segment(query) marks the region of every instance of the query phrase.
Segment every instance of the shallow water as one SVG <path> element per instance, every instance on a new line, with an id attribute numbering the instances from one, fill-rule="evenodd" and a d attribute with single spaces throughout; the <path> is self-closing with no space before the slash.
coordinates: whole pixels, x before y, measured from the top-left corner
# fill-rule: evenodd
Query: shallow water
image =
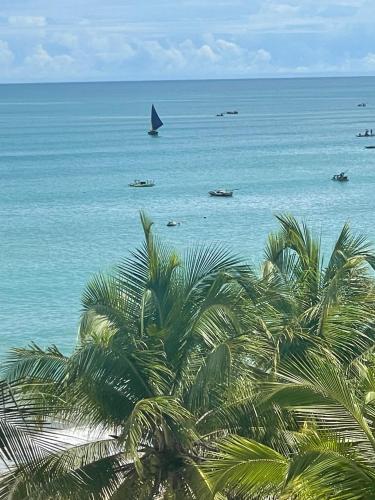
<path id="1" fill-rule="evenodd" d="M 1 238 L 0 285 L 1 304 L 0 309 L 0 355 L 12 346 L 24 345 L 33 340 L 44 346 L 54 343 L 67 350 L 73 346 L 80 312 L 80 296 L 85 283 L 95 271 L 109 269 L 141 241 L 138 211 L 145 208 L 155 221 L 155 228 L 161 236 L 182 249 L 195 242 L 223 241 L 254 263 L 260 262 L 267 233 L 277 227 L 273 214 L 287 211 L 304 218 L 321 234 L 324 247 L 327 251 L 344 220 L 350 220 L 354 229 L 375 238 L 374 220 L 375 150 L 365 150 L 364 145 L 375 144 L 375 139 L 359 139 L 354 136 L 360 130 L 375 128 L 375 78 L 370 78 L 164 82 L 16 85 L 0 85 L 0 224 Z M 157 138 L 147 136 L 151 101 L 155 105 L 165 124 Z M 238 188 L 232 199 L 209 198 L 208 190 L 221 187 Z M 149 189 L 130 189 L 127 184 L 135 178 L 155 179 L 156 187 Z M 338 171 L 347 171 L 351 181 L 345 185 L 329 181 Z M 216 117 L 217 112 L 238 109 L 240 115 Z M 166 222 L 170 219 L 181 221 L 180 227 L 166 228 Z M 365 109 L 356 107 L 362 101 L 369 103 Z"/>

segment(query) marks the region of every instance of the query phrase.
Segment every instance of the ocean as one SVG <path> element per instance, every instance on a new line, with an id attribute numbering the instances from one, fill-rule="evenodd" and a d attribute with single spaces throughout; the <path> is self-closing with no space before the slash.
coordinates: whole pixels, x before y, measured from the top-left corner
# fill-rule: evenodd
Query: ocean
<path id="1" fill-rule="evenodd" d="M 350 78 L 240 80 L 0 85 L 0 220 L 1 242 L 0 275 L 0 357 L 13 346 L 24 346 L 33 341 L 44 347 L 55 343 L 67 353 L 74 345 L 80 313 L 80 297 L 85 284 L 96 271 L 108 271 L 143 241 L 138 212 L 144 208 L 155 222 L 155 230 L 162 238 L 181 250 L 193 244 L 222 242 L 256 266 L 261 262 L 267 234 L 278 227 L 274 214 L 287 212 L 304 219 L 321 235 L 324 249 L 328 252 L 343 223 L 348 220 L 356 232 L 363 232 L 375 241 L 375 150 L 366 150 L 363 146 L 375 144 L 375 138 L 355 138 L 357 132 L 375 127 L 375 78 Z M 153 102 L 165 124 L 157 138 L 148 136 L 150 108 Z M 233 198 L 210 198 L 207 191 L 218 188 L 236 189 Z M 155 180 L 155 188 L 133 189 L 127 185 L 137 178 Z M 350 183 L 331 183 L 332 174 L 347 171 Z M 215 116 L 229 110 L 238 110 L 238 115 Z M 171 228 L 165 225 L 172 218 L 182 224 Z M 367 102 L 367 108 L 356 107 L 359 102 Z"/>

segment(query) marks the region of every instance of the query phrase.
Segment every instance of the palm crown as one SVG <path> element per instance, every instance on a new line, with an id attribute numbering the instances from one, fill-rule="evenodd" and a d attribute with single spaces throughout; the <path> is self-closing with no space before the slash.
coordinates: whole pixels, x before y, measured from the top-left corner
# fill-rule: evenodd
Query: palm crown
<path id="1" fill-rule="evenodd" d="M 143 213 L 141 217 L 145 236 L 144 245 L 117 268 L 113 276 L 98 275 L 85 287 L 77 348 L 67 357 L 54 346 L 44 351 L 36 346 L 14 350 L 6 366 L 7 381 L 18 406 L 33 411 L 33 427 L 24 430 L 34 441 L 28 441 L 27 450 L 37 448 L 39 453 L 19 455 L 1 481 L 0 499 L 93 498 L 226 498 L 361 498 L 361 487 L 369 499 L 374 485 L 373 467 L 375 450 L 373 428 L 375 392 L 372 353 L 374 333 L 374 289 L 372 273 L 375 256 L 363 237 L 353 237 L 345 224 L 328 261 L 322 260 L 320 243 L 307 228 L 288 215 L 278 217 L 282 230 L 269 238 L 261 273 L 256 273 L 221 246 L 196 247 L 182 258 L 154 237 L 150 220 Z M 56 431 L 45 431 L 45 422 L 93 429 L 90 440 L 72 444 L 56 440 Z"/>
<path id="2" fill-rule="evenodd" d="M 48 455 L 34 464 L 26 482 L 21 475 L 15 476 L 15 498 L 21 498 L 26 493 L 31 499 L 41 487 L 48 496 L 61 495 L 65 498 L 98 498 L 109 494 L 114 498 L 130 497 L 149 498 L 160 494 L 191 498 L 198 497 L 209 486 L 197 467 L 204 457 L 212 439 L 229 425 L 216 416 L 216 427 L 207 422 L 209 415 L 220 412 L 229 390 L 246 371 L 246 360 L 255 349 L 254 343 L 244 334 L 239 313 L 241 305 L 241 290 L 237 277 L 245 275 L 247 271 L 240 261 L 218 246 L 205 247 L 189 251 L 184 260 L 158 241 L 152 234 L 150 221 L 142 214 L 145 245 L 120 266 L 113 277 L 96 276 L 88 285 L 83 295 L 83 312 L 80 326 L 78 346 L 71 356 L 65 357 L 55 347 L 45 352 L 37 348 L 15 351 L 9 365 L 8 380 L 22 384 L 23 398 L 43 401 L 46 416 L 55 421 L 72 422 L 77 426 L 89 426 L 100 430 L 107 437 Z"/>
<path id="3" fill-rule="evenodd" d="M 282 361 L 294 356 L 302 356 L 310 349 L 320 348 L 334 353 L 347 361 L 357 356 L 373 344 L 374 299 L 374 282 L 371 270 L 375 267 L 375 254 L 364 237 L 352 235 L 347 224 L 342 228 L 329 259 L 323 259 L 320 240 L 315 237 L 305 224 L 299 224 L 292 216 L 278 216 L 281 228 L 278 233 L 269 235 L 261 276 L 251 283 L 247 278 L 247 293 L 251 303 L 254 328 L 261 335 L 270 339 L 273 353 L 273 366 L 268 368 L 275 371 Z"/>
<path id="4" fill-rule="evenodd" d="M 250 433 L 234 436 L 227 436 L 218 440 L 218 448 L 203 468 L 215 491 L 226 491 L 236 498 L 355 499 L 374 498 L 375 484 L 375 416 L 373 404 L 375 375 L 373 357 L 374 335 L 374 284 L 373 280 L 374 252 L 363 237 L 356 237 L 351 234 L 348 225 L 344 225 L 328 262 L 322 259 L 319 240 L 314 237 L 307 227 L 289 216 L 280 216 L 281 231 L 269 237 L 261 279 L 247 283 L 246 291 L 250 301 L 255 333 L 269 339 L 274 358 L 263 367 L 263 374 L 258 377 L 258 407 L 275 415 L 274 432 L 266 439 Z"/>

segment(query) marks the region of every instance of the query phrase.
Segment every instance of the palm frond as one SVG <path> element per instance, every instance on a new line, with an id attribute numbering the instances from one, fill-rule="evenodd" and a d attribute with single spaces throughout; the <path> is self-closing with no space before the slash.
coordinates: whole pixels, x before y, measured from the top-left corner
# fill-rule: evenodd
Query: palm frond
<path id="1" fill-rule="evenodd" d="M 263 498 L 279 494 L 282 489 L 283 484 L 288 468 L 288 462 L 287 458 L 268 447 L 254 441 L 236 436 L 229 436 L 218 443 L 218 452 L 213 459 L 209 460 L 202 465 L 202 469 L 212 483 L 213 491 L 230 492 L 240 496 L 259 496 Z"/>

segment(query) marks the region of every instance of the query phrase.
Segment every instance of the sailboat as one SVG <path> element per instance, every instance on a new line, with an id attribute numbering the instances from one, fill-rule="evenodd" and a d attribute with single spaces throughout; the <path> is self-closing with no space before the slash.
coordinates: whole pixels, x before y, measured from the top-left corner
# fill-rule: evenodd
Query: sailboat
<path id="1" fill-rule="evenodd" d="M 158 130 L 162 125 L 163 127 L 163 123 L 158 115 L 154 106 L 155 105 L 152 105 L 151 112 L 151 128 L 148 133 L 149 135 L 156 136 L 158 135 Z"/>

